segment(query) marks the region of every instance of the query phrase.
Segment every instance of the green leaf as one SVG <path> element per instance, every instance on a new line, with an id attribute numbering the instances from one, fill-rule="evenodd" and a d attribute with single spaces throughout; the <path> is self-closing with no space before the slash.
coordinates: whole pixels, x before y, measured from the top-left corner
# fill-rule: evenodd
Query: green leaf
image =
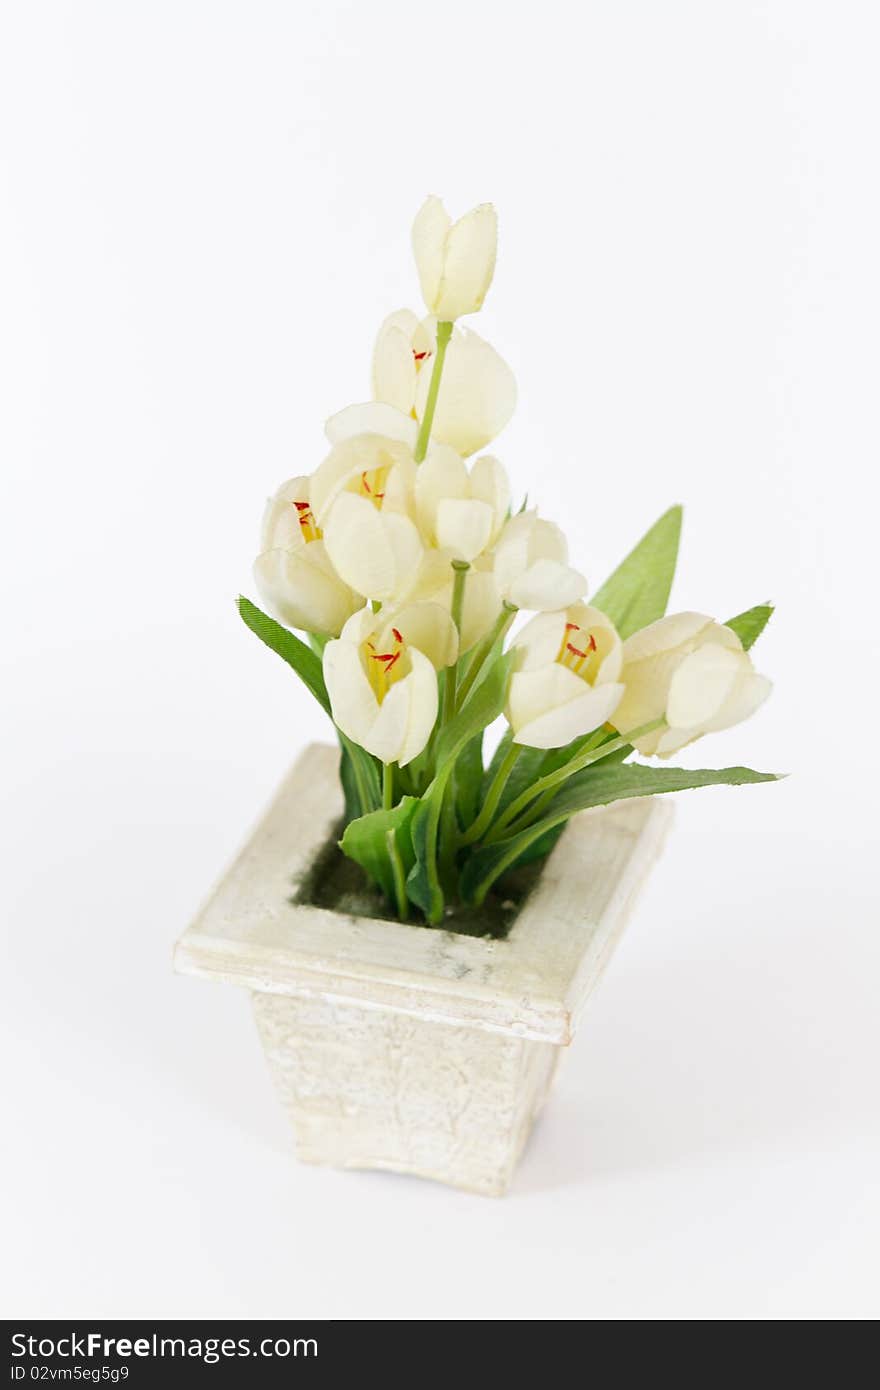
<path id="1" fill-rule="evenodd" d="M 725 625 L 733 630 L 740 639 L 745 650 L 750 648 L 763 631 L 774 611 L 774 606 L 768 603 L 756 606 L 739 614 L 727 621 Z"/>
<path id="2" fill-rule="evenodd" d="M 407 876 L 407 890 L 409 898 L 422 909 L 430 923 L 437 925 L 443 918 L 444 898 L 437 869 L 437 835 L 446 787 L 457 760 L 466 744 L 498 717 L 503 708 L 514 653 L 507 653 L 496 658 L 463 707 L 441 731 L 436 741 L 435 752 L 437 771 L 420 802 L 412 823 L 412 840 L 416 860 Z"/>
<path id="3" fill-rule="evenodd" d="M 351 821 L 346 827 L 339 845 L 345 854 L 360 865 L 390 900 L 394 902 L 394 878 L 388 849 L 387 834 L 392 832 L 406 873 L 412 867 L 414 860 L 411 832 L 411 823 L 419 802 L 413 797 L 404 797 L 394 808 L 377 810 Z"/>
<path id="4" fill-rule="evenodd" d="M 663 616 L 666 610 L 677 560 L 683 508 L 674 505 L 660 517 L 589 602 L 612 620 L 621 636 L 625 638 Z"/>
<path id="5" fill-rule="evenodd" d="M 552 850 L 565 829 L 566 821 L 552 827 L 530 844 L 509 866 L 505 872 L 511 872 L 534 861 L 547 856 Z"/>
<path id="6" fill-rule="evenodd" d="M 381 805 L 381 774 L 379 761 L 337 729 L 337 733 L 341 747 L 340 778 L 345 799 L 345 817 L 347 822 L 368 813 Z"/>
<path id="7" fill-rule="evenodd" d="M 269 647 L 291 666 L 329 715 L 331 712 L 330 701 L 325 685 L 320 657 L 308 646 L 287 629 L 263 612 L 244 596 L 238 598 L 238 609 L 246 625 Z"/>
<path id="8" fill-rule="evenodd" d="M 453 763 L 467 742 L 481 732 L 503 712 L 509 674 L 514 654 L 510 652 L 496 657 L 483 677 L 465 704 L 441 730 L 436 742 L 435 757 L 439 775 Z"/>
<path id="9" fill-rule="evenodd" d="M 461 878 L 461 892 L 465 901 L 479 905 L 497 877 L 518 862 L 529 848 L 555 826 L 563 824 L 574 814 L 582 810 L 620 800 L 716 785 L 743 785 L 777 780 L 777 775 L 757 772 L 741 767 L 713 770 L 694 770 L 674 768 L 659 768 L 638 764 L 614 764 L 610 762 L 595 764 L 569 779 L 554 798 L 539 821 L 516 834 L 475 851 L 465 864 Z"/>
<path id="10" fill-rule="evenodd" d="M 455 783 L 456 807 L 459 824 L 468 825 L 476 816 L 480 805 L 483 775 L 482 747 L 484 730 L 480 730 L 464 747 L 458 758 L 455 769 Z"/>

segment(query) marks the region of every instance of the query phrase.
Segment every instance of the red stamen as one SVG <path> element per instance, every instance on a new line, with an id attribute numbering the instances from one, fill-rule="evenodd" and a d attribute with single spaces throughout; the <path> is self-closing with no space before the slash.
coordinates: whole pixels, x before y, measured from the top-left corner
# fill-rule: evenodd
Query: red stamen
<path id="1" fill-rule="evenodd" d="M 428 350 L 417 352 L 413 348 L 413 355 L 416 362 L 421 361 L 430 355 Z"/>
<path id="2" fill-rule="evenodd" d="M 399 643 L 403 643 L 403 639 L 398 629 L 392 627 L 392 631 L 395 638 Z"/>
<path id="3" fill-rule="evenodd" d="M 581 650 L 570 643 L 566 643 L 566 649 L 574 655 L 580 658 L 586 658 L 592 652 L 596 650 L 596 643 L 594 638 L 591 634 L 586 650 Z"/>

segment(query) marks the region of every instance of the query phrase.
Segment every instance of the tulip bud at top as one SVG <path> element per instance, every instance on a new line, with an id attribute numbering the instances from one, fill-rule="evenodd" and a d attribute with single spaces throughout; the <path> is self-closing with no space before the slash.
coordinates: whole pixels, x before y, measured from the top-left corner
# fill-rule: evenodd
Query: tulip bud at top
<path id="1" fill-rule="evenodd" d="M 415 218 L 412 230 L 412 245 L 426 308 L 441 321 L 450 321 L 480 310 L 493 278 L 497 244 L 497 215 L 492 204 L 480 204 L 453 224 L 439 198 L 430 195 Z"/>

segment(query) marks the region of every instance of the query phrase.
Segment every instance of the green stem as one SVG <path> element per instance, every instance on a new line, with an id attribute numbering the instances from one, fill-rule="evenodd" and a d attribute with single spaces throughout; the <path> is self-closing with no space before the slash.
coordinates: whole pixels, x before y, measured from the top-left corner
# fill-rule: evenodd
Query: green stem
<path id="1" fill-rule="evenodd" d="M 518 611 L 516 607 L 505 602 L 497 620 L 493 627 L 476 648 L 466 675 L 458 688 L 457 705 L 461 708 L 477 680 L 483 666 L 498 640 L 505 636 Z"/>
<path id="2" fill-rule="evenodd" d="M 385 833 L 385 844 L 391 866 L 398 917 L 403 921 L 408 917 L 409 912 L 404 869 L 396 839 L 396 830 L 390 827 Z M 387 811 L 392 809 L 394 805 L 394 763 L 383 763 L 382 800 L 383 809 Z"/>
<path id="3" fill-rule="evenodd" d="M 516 798 L 506 809 L 496 823 L 486 842 L 491 844 L 504 837 L 508 827 L 530 803 L 586 767 L 640 737 L 659 728 L 664 721 L 657 719 L 624 734 L 598 748 L 582 750 L 561 767 L 539 779 Z"/>
<path id="4" fill-rule="evenodd" d="M 491 821 L 513 768 L 522 750 L 522 746 L 512 743 L 498 769 L 489 789 L 479 815 L 462 838 L 461 843 L 466 846 L 481 839 Z"/>
<path id="5" fill-rule="evenodd" d="M 386 845 L 392 869 L 396 906 L 399 919 L 404 922 L 409 914 L 409 908 L 406 891 L 405 875 L 394 829 L 389 829 L 386 833 Z"/>
<path id="6" fill-rule="evenodd" d="M 451 615 L 456 628 L 456 633 L 460 637 L 465 587 L 465 583 L 470 566 L 466 561 L 452 560 L 454 575 Z M 453 663 L 445 668 L 444 675 L 442 724 L 448 723 L 455 711 L 456 703 L 456 675 L 457 663 Z"/>
<path id="7" fill-rule="evenodd" d="M 439 390 L 446 350 L 453 331 L 453 322 L 440 321 L 437 325 L 436 352 L 424 412 L 420 426 L 414 453 L 416 463 L 422 462 L 426 456 Z"/>
<path id="8" fill-rule="evenodd" d="M 455 811 L 456 791 L 455 771 L 453 767 L 445 793 L 439 828 L 440 839 L 438 856 L 440 876 L 444 887 L 448 887 L 454 876 L 455 855 L 459 829 Z M 454 577 L 451 614 L 459 640 L 461 631 L 465 584 L 470 565 L 466 561 L 452 560 Z M 445 668 L 444 677 L 442 723 L 446 724 L 453 718 L 456 706 L 456 662 Z"/>
<path id="9" fill-rule="evenodd" d="M 544 791 L 533 804 L 512 823 L 509 828 L 509 834 L 518 833 L 540 818 L 543 812 L 555 796 L 557 788 L 553 786 Z M 607 739 L 607 734 L 604 727 L 598 731 L 582 740 L 572 756 L 580 758 L 582 754 L 592 751 L 603 744 Z"/>

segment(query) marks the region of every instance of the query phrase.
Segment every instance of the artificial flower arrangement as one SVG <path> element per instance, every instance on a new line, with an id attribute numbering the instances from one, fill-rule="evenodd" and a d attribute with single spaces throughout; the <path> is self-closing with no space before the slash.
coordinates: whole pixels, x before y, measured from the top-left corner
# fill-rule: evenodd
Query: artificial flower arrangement
<path id="1" fill-rule="evenodd" d="M 773 612 L 765 603 L 722 623 L 697 611 L 665 615 L 680 539 L 681 509 L 674 506 L 653 526 L 601 588 L 587 598 L 587 579 L 571 565 L 563 531 L 531 506 L 514 507 L 504 466 L 483 451 L 510 420 L 517 399 L 514 376 L 496 350 L 459 320 L 480 310 L 494 274 L 498 223 L 493 206 L 482 204 L 453 224 L 437 197 L 429 197 L 414 220 L 412 242 L 427 317 L 403 310 L 390 314 L 379 330 L 372 361 L 372 402 L 345 407 L 326 423 L 330 451 L 314 472 L 285 481 L 266 507 L 254 580 L 271 617 L 244 597 L 238 602 L 244 622 L 294 669 L 333 720 L 340 743 L 345 820 L 339 843 L 401 921 L 437 927 L 469 908 L 476 917 L 491 893 L 503 896 L 505 875 L 548 854 L 573 814 L 615 801 L 711 785 L 764 782 L 775 778 L 743 767 L 696 771 L 633 761 L 635 754 L 664 761 L 694 740 L 745 720 L 768 697 L 770 682 L 755 671 L 749 651 Z M 508 727 L 487 764 L 483 734 L 503 714 Z"/>

